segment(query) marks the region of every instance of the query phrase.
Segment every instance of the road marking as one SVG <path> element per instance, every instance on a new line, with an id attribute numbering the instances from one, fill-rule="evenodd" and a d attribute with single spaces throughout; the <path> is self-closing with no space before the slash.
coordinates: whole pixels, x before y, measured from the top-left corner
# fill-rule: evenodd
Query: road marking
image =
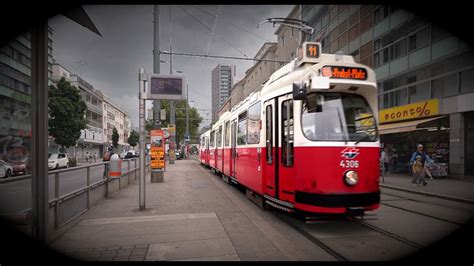
<path id="1" fill-rule="evenodd" d="M 184 214 L 162 215 L 145 216 L 131 217 L 106 218 L 90 219 L 84 220 L 78 224 L 80 225 L 94 225 L 109 224 L 126 223 L 141 222 L 158 221 L 173 220 L 194 219 L 213 218 L 217 218 L 216 214 L 214 212 L 210 213 L 202 213 Z"/>

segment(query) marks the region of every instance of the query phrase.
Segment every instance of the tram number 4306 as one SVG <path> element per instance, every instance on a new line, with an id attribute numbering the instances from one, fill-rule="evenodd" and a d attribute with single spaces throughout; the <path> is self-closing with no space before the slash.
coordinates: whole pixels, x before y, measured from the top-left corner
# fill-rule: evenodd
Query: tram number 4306
<path id="1" fill-rule="evenodd" d="M 341 167 L 346 168 L 358 168 L 359 166 L 359 161 L 357 160 L 341 160 L 340 165 Z"/>

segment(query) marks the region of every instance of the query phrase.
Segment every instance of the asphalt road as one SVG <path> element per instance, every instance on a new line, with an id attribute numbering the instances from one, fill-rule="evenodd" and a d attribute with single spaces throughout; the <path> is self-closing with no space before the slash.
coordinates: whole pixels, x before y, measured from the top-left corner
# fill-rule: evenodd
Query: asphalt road
<path id="1" fill-rule="evenodd" d="M 26 179 L 18 181 L 0 184 L 0 214 L 7 214 L 18 213 L 31 208 L 31 179 Z M 70 167 L 67 172 L 60 173 L 59 180 L 59 195 L 61 196 L 86 186 L 87 182 L 87 168 L 79 169 L 74 169 L 78 167 Z M 104 165 L 90 166 L 90 180 L 91 184 L 103 180 L 104 169 Z M 53 199 L 55 192 L 55 174 L 49 174 L 49 199 Z M 122 164 L 122 174 L 128 170 L 128 161 L 124 161 Z M 134 162 L 130 160 L 130 169 L 134 169 Z"/>

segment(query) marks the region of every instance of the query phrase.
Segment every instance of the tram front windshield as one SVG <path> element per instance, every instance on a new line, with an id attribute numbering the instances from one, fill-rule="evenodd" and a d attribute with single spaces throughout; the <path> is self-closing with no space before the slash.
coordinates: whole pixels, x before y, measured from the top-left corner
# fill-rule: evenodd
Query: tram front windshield
<path id="1" fill-rule="evenodd" d="M 309 93 L 303 104 L 302 111 L 302 121 L 303 133 L 309 140 L 318 141 L 366 141 L 373 142 L 378 139 L 377 135 L 376 124 L 373 114 L 366 100 L 360 95 L 341 93 Z"/>

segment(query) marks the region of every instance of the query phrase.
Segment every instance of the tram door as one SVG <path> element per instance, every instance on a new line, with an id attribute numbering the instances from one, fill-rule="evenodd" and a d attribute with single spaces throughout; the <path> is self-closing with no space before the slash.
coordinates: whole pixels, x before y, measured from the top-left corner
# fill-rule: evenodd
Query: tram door
<path id="1" fill-rule="evenodd" d="M 230 176 L 234 177 L 235 179 L 236 175 L 236 144 L 237 132 L 237 128 L 236 123 L 237 125 L 237 120 L 233 120 L 231 124 L 231 163 Z"/>
<path id="2" fill-rule="evenodd" d="M 275 146 L 276 140 L 276 134 L 274 125 L 276 120 L 275 105 L 277 99 L 272 99 L 267 101 L 263 103 L 264 117 L 264 121 L 261 122 L 264 123 L 265 137 L 265 162 L 263 165 L 263 193 L 273 197 L 277 197 L 276 192 L 278 190 L 277 181 L 278 180 L 276 168 L 277 162 L 276 157 L 277 159 L 277 150 Z"/>
<path id="3" fill-rule="evenodd" d="M 294 201 L 294 185 L 295 183 L 294 168 L 294 105 L 291 93 L 278 98 L 278 107 L 276 108 L 278 113 L 278 124 L 275 124 L 274 128 L 278 128 L 276 131 L 278 147 L 278 156 L 276 156 L 278 163 L 276 167 L 278 179 L 278 199 L 286 201 Z"/>

